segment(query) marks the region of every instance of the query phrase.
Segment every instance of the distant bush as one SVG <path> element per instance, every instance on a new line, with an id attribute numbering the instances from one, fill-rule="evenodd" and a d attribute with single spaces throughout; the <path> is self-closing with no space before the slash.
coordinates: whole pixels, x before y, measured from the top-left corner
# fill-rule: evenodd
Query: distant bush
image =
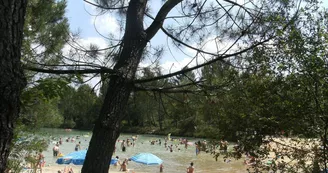
<path id="1" fill-rule="evenodd" d="M 61 126 L 61 127 L 66 128 L 74 128 L 76 124 L 73 120 L 66 120 Z"/>
<path id="2" fill-rule="evenodd" d="M 195 137 L 204 137 L 214 139 L 219 139 L 221 136 L 219 129 L 216 128 L 212 126 L 206 125 L 199 125 L 201 126 L 197 126 L 197 128 L 194 134 L 192 135 Z"/>

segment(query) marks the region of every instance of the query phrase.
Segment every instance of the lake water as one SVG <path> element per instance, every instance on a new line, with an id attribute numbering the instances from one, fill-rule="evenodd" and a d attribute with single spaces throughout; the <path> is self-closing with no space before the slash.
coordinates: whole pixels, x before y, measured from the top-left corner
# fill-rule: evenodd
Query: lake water
<path id="1" fill-rule="evenodd" d="M 178 142 L 168 141 L 168 145 L 174 144 L 174 148 L 173 152 L 171 152 L 164 147 L 164 138 L 167 136 L 151 135 L 139 135 L 138 139 L 134 147 L 127 147 L 126 153 L 120 150 L 120 143 L 116 144 L 117 151 L 112 157 L 119 156 L 121 160 L 125 158 L 129 158 L 138 153 L 145 152 L 153 153 L 163 160 L 164 172 L 169 173 L 177 173 L 186 172 L 186 168 L 189 166 L 190 162 L 194 162 L 195 172 L 200 173 L 241 173 L 246 172 L 246 167 L 242 164 L 243 160 L 233 160 L 229 163 L 225 163 L 221 157 L 216 162 L 212 155 L 202 152 L 197 157 L 195 153 L 195 146 L 190 146 L 186 150 L 183 145 L 178 145 L 177 149 L 175 146 Z M 81 140 L 81 149 L 87 149 L 91 136 L 91 132 L 74 130 L 67 132 L 63 129 L 42 129 L 42 133 L 47 135 L 51 139 L 56 139 L 51 142 L 47 150 L 43 152 L 45 157 L 46 165 L 56 165 L 57 158 L 52 156 L 52 149 L 58 139 L 62 137 L 63 143 L 60 147 L 60 152 L 65 155 L 74 151 L 75 145 Z M 150 166 L 144 165 L 130 161 L 128 165 L 128 169 L 132 169 L 136 172 L 144 172 L 155 173 L 159 172 L 159 166 Z M 75 137 L 78 135 L 82 137 L 74 142 L 66 142 L 67 137 Z M 134 134 L 123 134 L 118 138 L 121 140 L 129 138 Z M 149 141 L 161 139 L 162 145 L 157 144 L 151 145 Z M 186 138 L 191 142 L 198 141 L 194 138 Z M 119 167 L 111 166 L 110 169 L 119 170 Z"/>

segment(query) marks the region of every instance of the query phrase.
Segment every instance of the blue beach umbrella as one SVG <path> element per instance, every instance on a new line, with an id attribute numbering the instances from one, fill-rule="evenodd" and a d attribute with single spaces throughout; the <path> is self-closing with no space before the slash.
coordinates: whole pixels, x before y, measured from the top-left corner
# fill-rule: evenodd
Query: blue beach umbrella
<path id="1" fill-rule="evenodd" d="M 86 155 L 87 150 L 82 150 L 74 152 L 73 152 L 66 155 L 57 159 L 56 163 L 59 164 L 71 164 L 71 163 L 75 165 L 83 165 Z M 110 165 L 111 164 L 115 164 L 117 161 L 117 159 L 111 159 Z"/>
<path id="2" fill-rule="evenodd" d="M 147 165 L 158 165 L 162 163 L 163 163 L 163 161 L 155 155 L 150 153 L 138 153 L 140 154 L 135 155 L 132 157 L 130 159 L 135 162 L 140 163 Z"/>

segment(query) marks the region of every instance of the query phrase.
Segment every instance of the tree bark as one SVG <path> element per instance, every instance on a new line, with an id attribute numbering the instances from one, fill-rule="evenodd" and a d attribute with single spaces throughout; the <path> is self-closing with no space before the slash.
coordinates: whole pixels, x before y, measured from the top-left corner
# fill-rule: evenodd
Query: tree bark
<path id="1" fill-rule="evenodd" d="M 20 61 L 21 55 L 21 48 L 23 36 L 23 30 L 25 14 L 27 2 L 26 0 L 0 0 L 0 173 L 4 172 L 6 168 L 12 140 L 15 120 L 18 118 L 20 109 L 20 102 L 19 100 L 21 92 L 26 84 Z"/>
<path id="2" fill-rule="evenodd" d="M 82 173 L 107 173 L 109 168 L 109 164 L 114 150 L 116 141 L 120 134 L 119 130 L 121 121 L 124 117 L 124 114 L 130 94 L 133 89 L 135 74 L 143 53 L 148 41 L 154 36 L 161 27 L 166 16 L 175 5 L 176 5 L 183 0 L 169 0 L 162 6 L 155 19 L 148 29 L 145 31 L 143 25 L 146 6 L 148 0 L 130 0 L 127 13 L 125 32 L 118 61 L 114 68 L 115 74 L 111 76 L 105 97 L 103 105 L 93 131 L 93 135 L 90 142 L 89 147 L 84 164 L 83 163 Z"/>
<path id="3" fill-rule="evenodd" d="M 144 17 L 147 0 L 131 0 L 127 12 L 127 18 L 125 35 L 124 35 L 122 47 L 118 61 L 114 68 L 119 74 L 111 77 L 109 83 L 103 105 L 98 119 L 96 122 L 92 137 L 89 146 L 85 161 L 82 169 L 82 173 L 107 173 L 109 168 L 109 164 L 114 150 L 116 141 L 120 134 L 119 130 L 121 121 L 124 117 L 124 114 L 130 94 L 133 88 L 133 84 L 132 82 L 135 76 L 136 71 L 144 50 L 147 44 L 146 35 L 143 26 L 143 17 Z"/>

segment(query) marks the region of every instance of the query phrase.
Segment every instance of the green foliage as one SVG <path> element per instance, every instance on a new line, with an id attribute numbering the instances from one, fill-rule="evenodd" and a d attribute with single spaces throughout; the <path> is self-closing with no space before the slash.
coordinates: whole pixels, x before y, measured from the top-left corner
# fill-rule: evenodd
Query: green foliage
<path id="1" fill-rule="evenodd" d="M 61 127 L 68 128 L 76 128 L 76 122 L 75 124 L 74 120 L 70 119 L 66 120 L 62 123 L 64 124 L 61 124 Z"/>
<path id="2" fill-rule="evenodd" d="M 59 98 L 64 95 L 64 91 L 68 86 L 68 82 L 60 78 L 46 78 L 48 79 L 38 80 L 35 87 L 25 89 L 21 97 L 22 102 L 23 106 L 22 114 L 20 118 L 25 125 L 29 124 L 32 128 L 49 127 L 58 127 L 63 123 L 63 118 L 58 109 Z"/>
<path id="3" fill-rule="evenodd" d="M 71 128 L 90 129 L 93 127 L 93 123 L 98 115 L 100 108 L 101 102 L 100 100 L 89 85 L 82 85 L 76 90 L 73 88 L 67 88 L 60 100 L 58 104 L 59 111 L 63 116 L 64 121 L 62 126 L 66 128 Z"/>
<path id="4" fill-rule="evenodd" d="M 20 172 L 24 166 L 30 165 L 36 173 L 36 167 L 39 162 L 37 158 L 37 153 L 47 148 L 48 142 L 38 137 L 29 135 L 33 130 L 37 130 L 41 127 L 57 127 L 62 124 L 63 118 L 60 114 L 57 105 L 63 89 L 67 86 L 68 82 L 62 78 L 50 78 L 41 80 L 40 75 L 35 78 L 34 74 L 26 71 L 25 73 L 29 83 L 37 79 L 37 81 L 27 87 L 23 92 L 21 97 L 22 107 L 21 114 L 15 126 L 15 136 L 9 159 L 8 168 L 15 172 Z M 67 18 L 65 16 L 66 1 L 60 1 L 52 0 L 48 1 L 40 0 L 30 0 L 27 5 L 24 29 L 24 37 L 22 45 L 22 63 L 32 66 L 50 64 L 57 64 L 62 57 L 60 55 L 63 47 L 67 40 L 69 27 Z"/>
<path id="5" fill-rule="evenodd" d="M 127 114 L 126 122 L 133 121 L 124 125 L 138 126 L 143 129 L 152 127 L 157 130 L 160 123 L 160 116 L 164 115 L 163 128 L 155 132 L 160 134 L 171 133 L 177 133 L 182 136 L 193 136 L 210 138 L 214 140 L 223 138 L 232 141 L 239 141 L 240 150 L 229 155 L 239 158 L 244 151 L 250 152 L 260 160 L 267 160 L 269 151 L 281 156 L 294 160 L 293 165 L 285 166 L 274 159 L 271 169 L 292 172 L 300 171 L 305 172 L 316 172 L 321 169 L 326 162 L 324 156 L 327 151 L 323 150 L 316 154 L 319 147 L 317 138 L 326 134 L 328 109 L 327 62 L 326 58 L 327 52 L 327 26 L 326 14 L 318 13 L 303 13 L 309 20 L 294 23 L 285 33 L 277 28 L 278 36 L 270 45 L 263 45 L 253 49 L 243 56 L 242 64 L 248 68 L 235 68 L 228 64 L 239 65 L 231 62 L 224 63 L 220 62 L 209 65 L 203 68 L 201 78 L 205 82 L 200 85 L 204 91 L 200 94 L 172 93 L 162 94 L 162 100 L 157 99 L 159 95 L 149 92 L 139 92 L 133 94 Z M 285 146 L 272 150 L 268 149 L 267 144 L 276 143 L 269 140 L 271 136 L 285 137 L 290 135 L 297 138 Z M 165 86 L 174 86 L 186 84 L 196 77 L 192 74 L 183 74 L 167 82 Z M 260 170 L 266 170 L 270 167 L 260 161 L 256 166 Z M 151 71 L 147 71 L 147 75 L 151 76 Z M 282 20 L 278 15 L 276 21 Z M 308 165 L 309 160 L 314 164 Z M 305 147 L 312 143 L 317 144 Z M 156 82 L 151 85 L 156 87 Z M 187 89 L 195 89 L 191 87 Z"/>
<path id="6" fill-rule="evenodd" d="M 22 119 L 25 125 L 31 125 L 32 128 L 49 127 L 58 127 L 62 124 L 63 120 L 62 116 L 59 112 L 57 105 L 58 103 L 58 99 L 53 99 L 49 101 L 40 100 L 23 112 Z"/>
<path id="7" fill-rule="evenodd" d="M 27 168 L 27 167 L 31 168 L 35 172 L 36 172 L 38 164 L 40 163 L 40 159 L 39 154 L 43 152 L 43 151 L 47 149 L 49 141 L 48 141 L 41 137 L 35 136 L 31 134 L 29 128 L 23 125 L 19 125 L 15 130 L 15 137 L 13 142 L 13 146 L 10 153 L 9 158 L 8 165 L 8 169 L 14 172 L 20 172 L 23 168 Z"/>
<path id="8" fill-rule="evenodd" d="M 27 63 L 33 62 L 34 65 L 39 63 L 44 64 L 56 64 L 61 58 L 60 54 L 63 47 L 66 42 L 69 35 L 69 29 L 68 20 L 65 16 L 66 1 L 62 0 L 60 1 L 52 0 L 48 1 L 40 0 L 32 0 L 28 2 L 25 22 L 24 29 L 24 35 L 25 39 L 23 39 L 22 54 L 23 55 L 22 60 Z"/>
<path id="9" fill-rule="evenodd" d="M 82 85 L 76 89 L 69 86 L 67 81 L 60 78 L 48 78 L 43 80 L 39 80 L 38 83 L 35 87 L 26 89 L 22 95 L 23 108 L 20 120 L 25 125 L 29 125 L 33 129 L 37 129 L 41 127 L 60 127 L 71 128 L 90 129 L 93 127 L 93 123 L 98 115 L 102 102 L 100 97 L 99 97 L 93 92 L 91 87 L 87 85 Z"/>
<path id="10" fill-rule="evenodd" d="M 69 31 L 68 21 L 65 15 L 66 1 L 58 1 L 52 0 L 48 1 L 38 0 L 32 0 L 28 2 L 24 28 L 24 37 L 22 45 L 22 62 L 26 65 L 32 66 L 49 64 L 56 65 L 62 58 L 60 55 L 63 47 L 67 40 Z M 69 81 L 64 78 L 60 78 L 49 77 L 45 79 L 41 79 L 41 75 L 35 77 L 34 74 L 26 71 L 26 75 L 29 83 L 33 83 L 24 90 L 21 98 L 23 107 L 22 116 L 19 118 L 26 124 L 30 124 L 32 128 L 47 127 L 58 127 L 62 122 L 62 116 L 59 114 L 57 106 L 58 99 L 69 82 Z"/>
<path id="11" fill-rule="evenodd" d="M 45 79 L 44 79 L 36 81 L 38 90 L 42 91 L 42 96 L 46 98 L 46 99 L 50 99 L 63 96 L 64 92 L 68 86 L 69 83 L 71 82 L 64 78 L 47 78 Z"/>
<path id="12" fill-rule="evenodd" d="M 212 139 L 221 139 L 222 137 L 222 135 L 217 127 L 213 126 L 210 126 L 205 124 L 203 125 L 199 125 L 198 124 L 197 129 L 193 135 L 193 136 L 198 137 L 204 137 Z"/>

